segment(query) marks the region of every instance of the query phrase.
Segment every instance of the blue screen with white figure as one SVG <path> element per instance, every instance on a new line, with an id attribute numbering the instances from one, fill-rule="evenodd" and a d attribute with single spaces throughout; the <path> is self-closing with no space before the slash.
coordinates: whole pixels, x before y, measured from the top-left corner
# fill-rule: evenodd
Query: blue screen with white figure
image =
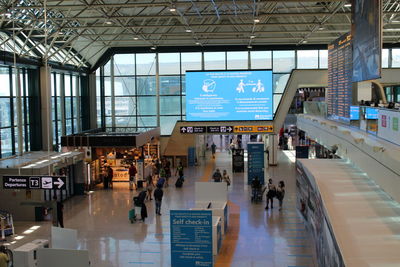
<path id="1" fill-rule="evenodd" d="M 273 120 L 272 79 L 272 71 L 268 70 L 253 70 L 249 71 L 219 71 L 197 72 L 186 72 L 186 121 L 219 121 L 242 120 Z"/>

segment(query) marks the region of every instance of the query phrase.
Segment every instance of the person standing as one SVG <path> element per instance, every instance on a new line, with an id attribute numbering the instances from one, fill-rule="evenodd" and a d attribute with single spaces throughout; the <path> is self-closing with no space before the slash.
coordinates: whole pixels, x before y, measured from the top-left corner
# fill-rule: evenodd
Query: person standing
<path id="1" fill-rule="evenodd" d="M 226 170 L 223 170 L 222 180 L 228 185 L 226 186 L 230 186 L 231 183 L 229 175 L 228 175 Z"/>
<path id="2" fill-rule="evenodd" d="M 129 169 L 129 189 L 132 190 L 133 190 L 134 184 L 136 188 L 137 188 L 137 187 L 135 183 L 135 177 L 137 173 L 137 170 L 134 164 L 132 162 L 131 165 Z"/>
<path id="3" fill-rule="evenodd" d="M 171 170 L 170 166 L 171 164 L 169 160 L 165 159 L 165 167 L 164 165 L 165 175 L 166 181 L 165 186 L 168 187 L 169 185 L 169 179 L 171 176 Z"/>
<path id="4" fill-rule="evenodd" d="M 276 192 L 277 199 L 279 200 L 279 210 L 282 210 L 283 198 L 284 200 L 285 192 L 285 185 L 284 181 L 280 181 L 278 184 L 278 186 Z"/>
<path id="5" fill-rule="evenodd" d="M 154 187 L 152 177 L 150 174 L 147 178 L 147 195 L 146 199 L 152 200 L 152 194 Z"/>
<path id="6" fill-rule="evenodd" d="M 211 146 L 212 156 L 213 159 L 215 159 L 216 147 L 215 143 L 213 142 Z"/>
<path id="7" fill-rule="evenodd" d="M 108 165 L 107 174 L 109 186 L 111 188 L 113 188 L 113 170 L 110 165 L 109 167 Z"/>
<path id="8" fill-rule="evenodd" d="M 8 267 L 8 263 L 10 260 L 8 256 L 6 247 L 2 245 L 0 247 L 0 267 Z"/>
<path id="9" fill-rule="evenodd" d="M 62 228 L 64 228 L 63 217 L 63 210 L 64 206 L 63 206 L 62 202 L 57 200 L 57 196 L 54 196 L 53 198 L 56 203 L 56 207 L 57 227 L 58 225 Z"/>
<path id="10" fill-rule="evenodd" d="M 216 169 L 215 173 L 213 174 L 212 178 L 214 181 L 215 182 L 222 182 L 222 176 L 219 169 Z"/>
<path id="11" fill-rule="evenodd" d="M 269 182 L 267 186 L 267 193 L 266 198 L 267 196 L 267 201 L 265 209 L 269 209 L 269 202 L 271 205 L 271 210 L 273 207 L 273 199 L 276 195 L 276 187 L 273 183 L 272 179 L 269 179 Z"/>
<path id="12" fill-rule="evenodd" d="M 156 213 L 157 215 L 161 215 L 161 211 L 160 213 L 162 201 L 163 195 L 163 191 L 161 186 L 157 186 L 157 187 L 154 192 L 154 196 L 156 209 Z"/>

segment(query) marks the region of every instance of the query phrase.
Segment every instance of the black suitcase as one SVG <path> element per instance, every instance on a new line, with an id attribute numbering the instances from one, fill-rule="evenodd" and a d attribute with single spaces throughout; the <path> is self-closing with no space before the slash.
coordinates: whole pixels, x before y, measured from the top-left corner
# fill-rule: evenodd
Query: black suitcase
<path id="1" fill-rule="evenodd" d="M 183 184 L 183 179 L 182 178 L 178 178 L 175 184 L 175 185 L 177 188 L 181 188 Z"/>
<path id="2" fill-rule="evenodd" d="M 143 188 L 143 180 L 138 180 L 137 183 L 137 188 Z"/>

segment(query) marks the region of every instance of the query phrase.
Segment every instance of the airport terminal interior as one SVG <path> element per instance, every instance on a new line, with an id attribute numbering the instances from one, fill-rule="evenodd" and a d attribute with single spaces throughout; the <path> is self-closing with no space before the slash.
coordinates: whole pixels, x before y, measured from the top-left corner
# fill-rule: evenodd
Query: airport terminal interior
<path id="1" fill-rule="evenodd" d="M 178 267 L 214 266 L 219 267 L 366 267 L 400 266 L 400 24 L 400 0 L 298 0 L 251 1 L 239 0 L 138 0 L 65 0 L 0 1 L 0 267 L 127 267 L 131 266 Z"/>

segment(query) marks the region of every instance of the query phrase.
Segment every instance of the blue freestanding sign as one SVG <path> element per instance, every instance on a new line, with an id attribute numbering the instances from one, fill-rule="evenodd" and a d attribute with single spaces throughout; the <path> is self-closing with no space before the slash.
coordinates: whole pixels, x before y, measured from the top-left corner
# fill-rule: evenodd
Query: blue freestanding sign
<path id="1" fill-rule="evenodd" d="M 264 144 L 262 143 L 256 142 L 258 143 L 252 142 L 254 143 L 248 143 L 247 147 L 248 149 L 248 184 L 251 184 L 252 180 L 256 177 L 258 177 L 262 185 L 263 183 L 264 185 Z"/>
<path id="2" fill-rule="evenodd" d="M 212 232 L 212 213 L 209 209 L 205 211 L 201 210 L 170 210 L 171 244 L 171 267 L 183 267 L 213 266 L 213 255 Z"/>

